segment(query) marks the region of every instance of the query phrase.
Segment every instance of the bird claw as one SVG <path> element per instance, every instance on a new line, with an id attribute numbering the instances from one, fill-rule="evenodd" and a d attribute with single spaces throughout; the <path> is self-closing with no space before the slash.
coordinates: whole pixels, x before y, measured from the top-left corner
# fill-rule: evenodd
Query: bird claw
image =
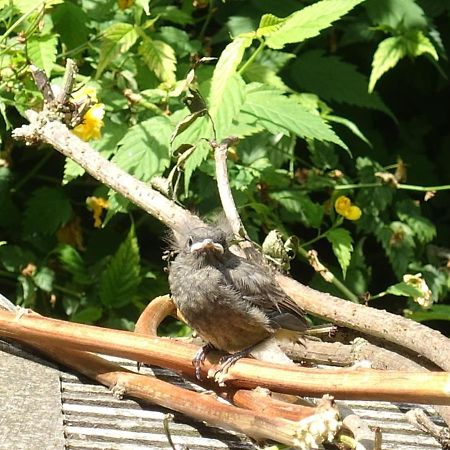
<path id="1" fill-rule="evenodd" d="M 207 355 L 210 351 L 214 350 L 214 347 L 210 344 L 208 343 L 200 348 L 197 352 L 192 361 L 192 365 L 193 365 L 195 369 L 195 373 L 197 380 L 201 381 L 202 380 L 201 373 L 201 367 L 205 360 Z"/>
<path id="2" fill-rule="evenodd" d="M 254 346 L 241 350 L 232 354 L 222 356 L 219 361 L 221 365 L 219 369 L 214 373 L 214 379 L 219 382 L 220 386 L 223 382 L 227 373 L 231 366 L 235 364 L 238 360 L 247 357 L 249 357 L 252 350 Z"/>

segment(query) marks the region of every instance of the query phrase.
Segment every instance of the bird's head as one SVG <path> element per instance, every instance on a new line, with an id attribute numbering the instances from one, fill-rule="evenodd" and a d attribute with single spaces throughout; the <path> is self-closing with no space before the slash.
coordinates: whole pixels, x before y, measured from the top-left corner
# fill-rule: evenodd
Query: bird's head
<path id="1" fill-rule="evenodd" d="M 208 255 L 214 255 L 216 256 L 221 255 L 228 249 L 227 238 L 225 233 L 221 228 L 205 227 L 192 229 L 186 241 L 186 250 L 195 256 Z"/>

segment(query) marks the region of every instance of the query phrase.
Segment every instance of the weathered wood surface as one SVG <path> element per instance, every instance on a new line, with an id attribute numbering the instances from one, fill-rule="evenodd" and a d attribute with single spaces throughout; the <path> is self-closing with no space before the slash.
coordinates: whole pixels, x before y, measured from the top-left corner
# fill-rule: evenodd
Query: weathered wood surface
<path id="1" fill-rule="evenodd" d="M 7 450 L 57 450 L 64 449 L 65 441 L 63 430 L 63 416 L 61 408 L 60 376 L 57 368 L 38 358 L 12 346 L 0 341 L 0 450 Z"/>
<path id="2" fill-rule="evenodd" d="M 4 352 L 0 351 L 1 412 L 0 423 L 0 449 L 11 450 L 57 449 L 83 450 L 110 449 L 119 450 L 170 449 L 163 427 L 163 419 L 168 411 L 157 406 L 140 404 L 130 399 L 117 400 L 108 389 L 70 373 L 56 370 L 8 353 L 3 345 Z M 437 450 L 441 448 L 434 439 L 420 432 L 406 422 L 404 412 L 417 405 L 396 404 L 385 402 L 372 402 L 353 401 L 345 403 L 371 425 L 380 427 L 383 433 L 383 450 Z M 177 444 L 187 445 L 190 450 L 225 449 L 255 449 L 259 448 L 245 437 L 207 426 L 176 413 L 169 426 L 173 441 Z M 156 376 L 168 381 L 186 386 L 182 379 L 169 371 L 157 368 L 151 369 L 143 368 L 144 372 L 153 372 Z M 135 363 L 112 358 L 129 368 L 134 369 Z M 429 406 L 426 411 L 435 416 L 434 410 Z"/>

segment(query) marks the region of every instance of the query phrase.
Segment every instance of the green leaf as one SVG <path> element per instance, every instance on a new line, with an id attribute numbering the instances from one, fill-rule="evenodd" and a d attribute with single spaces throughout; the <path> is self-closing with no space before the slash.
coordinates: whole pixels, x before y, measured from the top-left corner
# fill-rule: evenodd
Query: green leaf
<path id="1" fill-rule="evenodd" d="M 396 66 L 400 59 L 408 55 L 414 57 L 420 56 L 421 54 L 428 53 L 436 60 L 438 59 L 437 52 L 429 39 L 424 35 L 422 31 L 416 30 L 411 30 L 402 35 L 391 37 L 384 40 L 379 44 L 373 58 L 372 67 L 369 84 L 369 92 L 372 92 L 376 83 L 384 73 Z"/>
<path id="2" fill-rule="evenodd" d="M 332 247 L 334 253 L 337 258 L 342 270 L 345 279 L 347 268 L 349 267 L 351 259 L 351 255 L 353 250 L 353 241 L 351 235 L 349 231 L 343 228 L 335 228 L 329 230 L 326 234 L 327 240 L 331 243 Z"/>
<path id="3" fill-rule="evenodd" d="M 406 223 L 412 230 L 422 244 L 429 243 L 436 235 L 436 228 L 433 223 L 421 215 L 420 207 L 415 204 L 413 200 L 404 200 L 397 203 L 397 214 L 401 221 Z"/>
<path id="4" fill-rule="evenodd" d="M 389 287 L 386 291 L 386 293 L 391 294 L 397 296 L 413 297 L 414 298 L 420 297 L 423 295 L 421 291 L 410 284 L 403 282 L 401 282 L 396 284 Z"/>
<path id="5" fill-rule="evenodd" d="M 137 31 L 133 25 L 126 23 L 122 23 L 115 23 L 105 30 L 103 37 L 97 69 L 95 78 L 98 79 L 110 63 L 121 53 L 126 53 L 135 43 L 138 37 Z"/>
<path id="6" fill-rule="evenodd" d="M 423 9 L 413 0 L 368 0 L 364 3 L 369 17 L 374 24 L 385 26 L 395 29 L 401 27 L 409 29 L 414 28 L 424 28 L 427 26 L 427 22 Z"/>
<path id="7" fill-rule="evenodd" d="M 100 307 L 92 306 L 88 306 L 77 311 L 70 317 L 71 321 L 78 323 L 91 324 L 96 323 L 102 316 L 104 310 Z"/>
<path id="8" fill-rule="evenodd" d="M 118 142 L 118 150 L 112 159 L 118 166 L 144 181 L 150 180 L 153 176 L 162 174 L 164 170 L 168 167 L 170 162 L 169 153 L 169 142 L 172 130 L 171 122 L 167 117 L 159 116 L 149 119 L 131 127 L 123 138 Z"/>
<path id="9" fill-rule="evenodd" d="M 346 62 L 342 61 L 336 56 L 332 56 L 324 55 L 323 51 L 319 50 L 313 50 L 301 54 L 291 66 L 291 75 L 301 90 L 315 93 L 323 100 L 327 102 L 332 101 L 378 110 L 390 115 L 392 115 L 391 111 L 385 105 L 377 93 L 368 93 L 368 80 L 365 76 L 358 72 L 355 66 Z"/>
<path id="10" fill-rule="evenodd" d="M 437 320 L 450 321 L 450 305 L 439 304 L 435 304 L 429 310 L 423 311 L 418 310 L 408 314 L 408 318 L 409 318 L 418 322 L 422 322 L 426 321 Z"/>
<path id="11" fill-rule="evenodd" d="M 43 35 L 45 36 L 32 35 L 27 41 L 27 49 L 28 57 L 33 64 L 44 71 L 49 77 L 56 60 L 57 46 L 58 41 L 56 35 Z"/>
<path id="12" fill-rule="evenodd" d="M 373 58 L 372 67 L 369 84 L 369 92 L 372 92 L 377 82 L 383 74 L 395 66 L 401 58 L 402 58 L 406 55 L 406 51 L 403 45 L 402 37 L 391 37 L 384 40 L 379 44 Z"/>
<path id="13" fill-rule="evenodd" d="M 413 238 L 413 233 L 409 226 L 400 222 L 393 222 L 388 226 L 384 226 L 375 230 L 375 234 L 377 238 L 381 243 L 391 264 L 395 274 L 399 278 L 406 273 L 409 264 L 414 258 L 414 252 L 415 244 Z"/>
<path id="14" fill-rule="evenodd" d="M 349 130 L 356 136 L 366 143 L 369 147 L 372 147 L 372 145 L 368 139 L 366 137 L 361 131 L 355 123 L 348 119 L 341 117 L 333 115 L 327 114 L 326 116 L 327 120 L 331 122 L 338 123 L 344 126 Z"/>
<path id="15" fill-rule="evenodd" d="M 246 69 L 244 76 L 246 80 L 266 84 L 274 88 L 284 92 L 287 92 L 291 90 L 284 82 L 280 76 L 272 69 L 261 64 L 255 62 Z"/>
<path id="16" fill-rule="evenodd" d="M 19 272 L 30 263 L 32 263 L 35 261 L 35 257 L 33 253 L 16 245 L 7 244 L 0 246 L 0 263 L 7 271 L 12 272 Z"/>
<path id="17" fill-rule="evenodd" d="M 257 83 L 251 83 L 247 88 L 246 96 L 242 111 L 256 118 L 258 123 L 274 134 L 281 132 L 287 134 L 291 132 L 301 137 L 311 139 L 333 142 L 346 149 L 348 148 L 320 116 L 310 113 L 303 107 L 294 100 L 286 96 L 281 92 L 267 86 Z"/>
<path id="18" fill-rule="evenodd" d="M 238 37 L 231 42 L 223 51 L 215 67 L 211 83 L 210 92 L 208 101 L 209 107 L 209 113 L 214 123 L 218 125 L 220 132 L 226 129 L 231 123 L 230 119 L 238 112 L 242 102 L 242 82 L 236 76 L 236 70 L 242 59 L 246 48 L 251 45 L 252 39 L 248 37 Z M 237 102 L 235 106 L 229 98 L 229 95 L 233 95 L 233 99 Z M 238 90 L 237 95 L 232 92 L 236 87 Z M 225 112 L 221 111 L 225 108 Z"/>
<path id="19" fill-rule="evenodd" d="M 207 159 L 211 151 L 211 148 L 209 143 L 205 141 L 199 141 L 191 154 L 186 160 L 184 164 L 184 173 L 185 191 L 187 194 L 192 175 L 195 170 Z"/>
<path id="20" fill-rule="evenodd" d="M 230 135 L 230 131 L 232 127 L 233 121 L 237 118 L 243 103 L 244 103 L 245 89 L 245 84 L 241 77 L 236 74 L 229 79 L 223 92 L 223 97 L 219 109 L 215 110 L 214 115 L 210 114 L 211 119 L 214 124 L 215 131 L 217 140 L 220 141 L 224 138 Z M 219 103 L 215 103 L 216 107 Z"/>
<path id="21" fill-rule="evenodd" d="M 69 221 L 72 215 L 72 209 L 69 200 L 61 189 L 53 188 L 43 187 L 34 191 L 27 203 L 24 216 L 24 232 L 28 235 L 41 234 L 51 236 L 63 225 Z"/>
<path id="22" fill-rule="evenodd" d="M 141 280 L 140 273 L 140 260 L 138 242 L 135 234 L 134 227 L 132 227 L 125 240 L 119 247 L 117 251 L 109 262 L 106 268 L 101 275 L 99 289 L 99 296 L 103 305 L 113 308 L 119 308 L 131 303 L 135 296 Z"/>
<path id="23" fill-rule="evenodd" d="M 55 277 L 55 272 L 51 269 L 47 267 L 41 267 L 33 276 L 34 282 L 40 289 L 46 292 L 51 292 L 53 289 L 53 284 Z"/>
<path id="24" fill-rule="evenodd" d="M 286 18 L 279 28 L 269 35 L 266 42 L 269 47 L 275 49 L 282 49 L 286 44 L 293 43 L 302 42 L 307 39 L 318 35 L 320 31 L 328 27 L 335 21 L 347 13 L 364 0 L 322 0 L 314 4 L 292 14 Z"/>
<path id="25" fill-rule="evenodd" d="M 405 33 L 403 36 L 404 41 L 407 54 L 413 57 L 416 57 L 421 55 L 427 53 L 434 59 L 437 61 L 439 58 L 436 50 L 429 38 L 425 36 L 423 32 L 419 30 L 413 30 Z"/>
<path id="26" fill-rule="evenodd" d="M 176 71 L 176 58 L 174 49 L 168 44 L 159 40 L 154 40 L 146 36 L 141 43 L 139 47 L 139 53 L 150 70 L 154 72 L 159 79 L 170 84 L 171 85 L 175 83 L 176 79 L 175 73 Z"/>
<path id="27" fill-rule="evenodd" d="M 270 193 L 270 197 L 278 202 L 288 211 L 295 214 L 298 220 L 309 226 L 316 228 L 321 227 L 324 211 L 322 206 L 316 203 L 312 202 L 308 195 L 301 191 L 289 190 L 284 190 Z"/>
<path id="28" fill-rule="evenodd" d="M 161 37 L 163 41 L 173 47 L 179 58 L 182 58 L 189 55 L 197 53 L 201 51 L 201 45 L 199 41 L 192 39 L 187 32 L 178 28 L 166 26 L 159 28 L 158 37 Z"/>
<path id="29" fill-rule="evenodd" d="M 285 23 L 287 19 L 279 18 L 271 14 L 264 14 L 261 18 L 260 23 L 256 32 L 256 36 L 259 37 L 265 36 L 269 36 L 279 29 L 281 25 Z"/>
<path id="30" fill-rule="evenodd" d="M 89 30 L 86 24 L 88 23 L 89 19 L 85 11 L 79 6 L 71 2 L 64 2 L 55 9 L 52 15 L 55 29 L 60 36 L 61 42 L 70 50 L 75 48 L 83 44 L 88 40 Z"/>
<path id="31" fill-rule="evenodd" d="M 90 284 L 92 281 L 92 276 L 89 272 L 80 254 L 76 249 L 69 245 L 61 245 L 57 251 L 60 263 L 66 271 L 70 273 L 73 277 L 75 282 L 81 284 Z"/>

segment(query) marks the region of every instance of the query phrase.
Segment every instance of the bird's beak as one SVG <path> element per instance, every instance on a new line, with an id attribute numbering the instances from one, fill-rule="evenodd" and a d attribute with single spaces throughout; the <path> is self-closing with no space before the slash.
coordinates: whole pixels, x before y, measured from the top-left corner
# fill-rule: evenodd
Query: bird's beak
<path id="1" fill-rule="evenodd" d="M 200 253 L 202 252 L 211 250 L 219 253 L 222 254 L 224 253 L 224 249 L 222 245 L 218 243 L 216 243 L 211 239 L 205 239 L 201 242 L 198 242 L 193 244 L 190 249 L 191 253 Z"/>

